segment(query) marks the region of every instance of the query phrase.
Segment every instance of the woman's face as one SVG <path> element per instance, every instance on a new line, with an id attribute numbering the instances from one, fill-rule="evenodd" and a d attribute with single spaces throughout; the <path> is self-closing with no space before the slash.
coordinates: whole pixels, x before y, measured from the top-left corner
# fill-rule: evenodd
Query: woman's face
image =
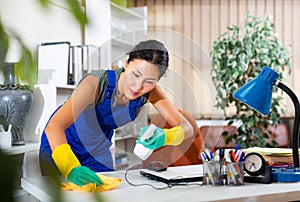
<path id="1" fill-rule="evenodd" d="M 119 92 L 127 97 L 128 99 L 133 100 L 150 91 L 155 87 L 159 78 L 159 72 L 156 66 L 153 64 L 144 60 L 140 59 L 133 59 L 135 60 L 129 62 L 129 63 L 125 62 L 125 71 L 122 73 L 119 85 Z"/>

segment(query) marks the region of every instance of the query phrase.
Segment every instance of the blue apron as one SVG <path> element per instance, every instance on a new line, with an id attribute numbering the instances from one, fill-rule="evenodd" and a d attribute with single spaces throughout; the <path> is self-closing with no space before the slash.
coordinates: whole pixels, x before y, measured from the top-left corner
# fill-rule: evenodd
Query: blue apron
<path id="1" fill-rule="evenodd" d="M 112 144 L 111 139 L 115 129 L 135 119 L 138 111 L 142 105 L 142 100 L 139 98 L 132 100 L 125 106 L 113 106 L 114 98 L 116 91 L 116 75 L 114 71 L 108 69 L 108 81 L 103 101 L 99 104 L 89 108 L 82 112 L 72 125 L 65 131 L 68 143 L 71 147 L 74 153 L 83 166 L 86 166 L 96 172 L 110 171 L 114 170 L 113 162 L 110 150 Z M 40 155 L 40 159 L 48 164 L 52 164 L 56 167 L 51 156 L 52 152 L 45 133 L 44 131 L 41 138 Z M 43 165 L 41 165 L 42 173 L 43 171 Z"/>

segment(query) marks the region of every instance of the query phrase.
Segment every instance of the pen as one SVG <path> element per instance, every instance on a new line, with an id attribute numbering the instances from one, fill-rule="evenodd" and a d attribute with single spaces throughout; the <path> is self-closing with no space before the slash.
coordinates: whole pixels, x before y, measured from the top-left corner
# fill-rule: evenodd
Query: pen
<path id="1" fill-rule="evenodd" d="M 226 149 L 223 148 L 219 149 L 219 155 L 220 161 L 224 161 L 225 154 L 225 150 Z"/>
<path id="2" fill-rule="evenodd" d="M 238 143 L 235 149 L 234 153 L 236 154 L 238 150 L 240 147 L 240 143 Z"/>
<path id="3" fill-rule="evenodd" d="M 233 181 L 235 185 L 236 183 L 237 185 L 236 178 L 233 167 L 232 168 L 232 164 L 229 163 L 228 166 L 228 171 L 229 169 L 228 174 L 230 179 L 230 176 Z"/>
<path id="4" fill-rule="evenodd" d="M 206 154 L 205 156 L 204 152 L 201 152 L 200 154 L 203 161 L 207 161 Z"/>
<path id="5" fill-rule="evenodd" d="M 213 157 L 215 161 L 221 161 L 221 160 L 219 156 L 219 150 L 216 150 L 214 153 Z"/>
<path id="6" fill-rule="evenodd" d="M 224 158 L 225 156 L 225 150 L 224 148 L 220 148 L 218 151 L 219 162 L 220 160 L 222 163 L 221 167 L 220 168 L 220 173 L 222 177 L 222 182 L 224 186 L 226 183 L 226 175 L 228 171 L 226 171 L 226 166 L 227 168 L 226 163 Z"/>
<path id="7" fill-rule="evenodd" d="M 204 152 L 201 152 L 200 154 L 203 161 L 204 161 L 203 164 L 205 167 L 206 173 L 204 174 L 207 174 L 208 178 L 208 185 L 209 183 L 209 179 L 214 186 L 215 184 L 213 177 L 212 169 L 209 161 L 207 157 L 209 156 Z"/>
<path id="8" fill-rule="evenodd" d="M 232 161 L 233 162 L 236 164 L 234 164 L 237 172 L 239 176 L 238 178 L 240 182 L 241 183 L 242 183 L 241 178 L 242 174 L 239 168 L 239 165 L 237 163 L 238 162 L 235 156 L 235 153 L 233 151 L 232 149 L 229 153 Z"/>
<path id="9" fill-rule="evenodd" d="M 237 162 L 235 155 L 235 152 L 232 150 L 229 151 L 230 157 L 232 162 Z"/>
<path id="10" fill-rule="evenodd" d="M 229 183 L 230 179 L 231 178 L 235 185 L 236 183 L 236 181 L 234 172 L 232 168 L 232 164 L 230 163 L 231 161 L 229 156 L 225 154 L 225 159 L 227 162 L 228 171 L 227 176 L 227 180 Z"/>
<path id="11" fill-rule="evenodd" d="M 212 147 L 211 152 L 214 157 L 214 154 L 216 151 L 214 147 Z"/>
<path id="12" fill-rule="evenodd" d="M 236 159 L 240 162 L 243 162 L 244 160 L 245 152 L 242 151 L 240 157 L 239 155 L 239 159 Z"/>
<path id="13" fill-rule="evenodd" d="M 207 169 L 208 173 L 207 174 L 209 179 L 214 186 L 215 184 L 213 177 L 213 174 L 209 168 L 208 169 L 209 164 L 205 164 L 207 165 Z"/>
<path id="14" fill-rule="evenodd" d="M 213 152 L 211 150 L 210 155 L 210 159 L 213 160 L 214 160 Z"/>
<path id="15" fill-rule="evenodd" d="M 204 153 L 207 160 L 208 161 L 210 161 L 210 157 L 208 155 L 204 150 L 203 153 Z"/>
<path id="16" fill-rule="evenodd" d="M 235 152 L 235 157 L 238 162 L 241 156 L 242 151 L 241 150 L 237 150 L 239 151 Z"/>

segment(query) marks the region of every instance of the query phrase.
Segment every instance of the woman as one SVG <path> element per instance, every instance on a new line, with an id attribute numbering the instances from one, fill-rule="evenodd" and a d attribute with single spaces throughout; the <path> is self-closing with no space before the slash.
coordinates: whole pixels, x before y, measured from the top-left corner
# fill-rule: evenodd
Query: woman
<path id="1" fill-rule="evenodd" d="M 85 76 L 78 85 L 68 100 L 61 106 L 57 109 L 50 119 L 45 129 L 41 139 L 40 156 L 40 162 L 43 175 L 49 175 L 49 168 L 54 168 L 67 178 L 69 181 L 81 186 L 91 182 L 101 186 L 102 182 L 94 172 L 101 172 L 114 170 L 112 157 L 109 149 L 112 144 L 111 139 L 113 134 L 113 130 L 135 119 L 140 108 L 149 101 L 167 121 L 174 128 L 170 129 L 157 129 L 154 136 L 146 141 L 137 140 L 148 148 L 155 149 L 165 145 L 177 145 L 181 143 L 184 138 L 189 138 L 193 133 L 193 129 L 189 123 L 170 102 L 157 83 L 167 70 L 169 58 L 168 52 L 162 43 L 155 40 L 149 40 L 147 41 L 142 41 L 129 52 L 124 62 L 124 68 L 113 70 L 105 70 L 93 71 Z M 144 128 L 139 136 L 141 136 L 146 128 Z"/>

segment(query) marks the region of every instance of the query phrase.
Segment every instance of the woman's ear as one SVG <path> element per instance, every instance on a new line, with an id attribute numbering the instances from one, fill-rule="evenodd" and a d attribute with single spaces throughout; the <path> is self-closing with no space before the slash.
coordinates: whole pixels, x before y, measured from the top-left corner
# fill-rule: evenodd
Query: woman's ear
<path id="1" fill-rule="evenodd" d="M 124 66 L 123 64 L 124 68 L 126 68 L 129 63 L 128 61 L 129 57 L 129 55 L 126 55 L 126 56 L 124 60 Z"/>

